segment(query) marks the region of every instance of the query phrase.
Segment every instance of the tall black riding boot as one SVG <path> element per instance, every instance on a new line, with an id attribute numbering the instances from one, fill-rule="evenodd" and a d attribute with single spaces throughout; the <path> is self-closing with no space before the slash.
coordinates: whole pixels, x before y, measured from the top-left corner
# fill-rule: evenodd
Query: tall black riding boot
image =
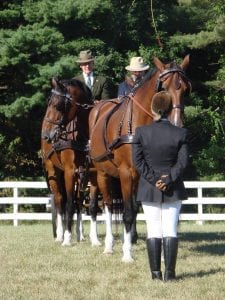
<path id="1" fill-rule="evenodd" d="M 176 279 L 175 271 L 176 263 L 178 248 L 178 238 L 174 237 L 166 237 L 164 238 L 163 239 L 163 246 L 164 254 L 165 268 L 164 281 L 167 281 Z"/>
<path id="2" fill-rule="evenodd" d="M 161 242 L 162 242 L 161 238 L 150 238 L 148 239 L 147 240 L 147 249 L 149 261 L 150 268 L 152 276 L 152 279 L 157 279 L 162 280 L 161 263 Z"/>

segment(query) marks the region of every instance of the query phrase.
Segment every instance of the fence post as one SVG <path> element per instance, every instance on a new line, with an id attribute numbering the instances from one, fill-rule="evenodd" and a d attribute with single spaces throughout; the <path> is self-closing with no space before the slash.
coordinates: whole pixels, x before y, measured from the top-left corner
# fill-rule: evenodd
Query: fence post
<path id="1" fill-rule="evenodd" d="M 201 203 L 198 203 L 198 217 L 199 219 L 196 223 L 200 225 L 203 225 L 202 217 L 203 211 L 202 196 L 203 195 L 202 191 L 202 187 L 198 187 L 197 194 L 198 192 L 198 201 L 201 200 Z"/>
<path id="2" fill-rule="evenodd" d="M 13 215 L 14 213 L 13 224 L 14 226 L 18 226 L 18 221 L 17 217 L 18 211 L 18 205 L 19 204 L 15 203 L 13 205 Z M 13 190 L 13 197 L 15 201 L 18 197 L 18 187 L 14 187 Z"/>

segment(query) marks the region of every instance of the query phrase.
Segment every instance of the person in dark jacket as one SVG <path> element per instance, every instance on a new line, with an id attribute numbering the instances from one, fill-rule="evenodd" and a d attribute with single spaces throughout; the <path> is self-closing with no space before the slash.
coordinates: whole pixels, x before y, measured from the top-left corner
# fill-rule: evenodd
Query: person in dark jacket
<path id="1" fill-rule="evenodd" d="M 146 72 L 149 68 L 149 65 L 146 65 L 144 62 L 142 57 L 132 57 L 130 61 L 130 65 L 129 65 L 124 68 L 130 72 L 130 75 L 127 75 L 125 79 L 122 83 L 119 84 L 118 90 L 117 97 L 120 98 L 127 95 L 132 92 L 133 88 L 139 83 L 144 76 Z"/>
<path id="2" fill-rule="evenodd" d="M 158 93 L 153 97 L 151 107 L 154 118 L 154 122 L 136 129 L 133 147 L 133 162 L 140 176 L 137 193 L 137 198 L 142 204 L 147 226 L 147 249 L 152 279 L 158 279 L 162 280 L 161 263 L 161 247 L 163 244 L 165 266 L 164 281 L 175 279 L 175 270 L 178 248 L 177 227 L 180 209 L 182 204 L 181 200 L 188 199 L 182 178 L 182 176 L 188 164 L 189 157 L 188 150 L 187 129 L 177 127 L 171 124 L 167 118 L 172 109 L 172 100 L 171 95 L 167 92 L 163 91 Z"/>
<path id="3" fill-rule="evenodd" d="M 109 80 L 103 76 L 97 75 L 95 75 L 94 70 L 94 63 L 95 59 L 93 55 L 92 54 L 91 50 L 84 50 L 79 53 L 79 56 L 76 62 L 79 63 L 82 73 L 74 78 L 77 79 L 83 82 L 89 87 L 92 92 L 93 98 L 93 102 L 96 103 L 100 101 L 101 100 L 111 99 L 115 97 L 115 92 L 113 87 Z"/>

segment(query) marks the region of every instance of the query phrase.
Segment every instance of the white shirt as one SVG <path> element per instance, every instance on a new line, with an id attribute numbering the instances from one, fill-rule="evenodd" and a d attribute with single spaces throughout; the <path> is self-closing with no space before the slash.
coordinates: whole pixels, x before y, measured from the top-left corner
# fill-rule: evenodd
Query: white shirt
<path id="1" fill-rule="evenodd" d="M 93 76 L 93 72 L 92 72 L 88 75 L 85 73 L 83 73 L 84 78 L 85 80 L 86 85 L 87 83 L 88 77 L 90 77 L 91 83 L 91 87 L 93 87 L 94 77 Z"/>

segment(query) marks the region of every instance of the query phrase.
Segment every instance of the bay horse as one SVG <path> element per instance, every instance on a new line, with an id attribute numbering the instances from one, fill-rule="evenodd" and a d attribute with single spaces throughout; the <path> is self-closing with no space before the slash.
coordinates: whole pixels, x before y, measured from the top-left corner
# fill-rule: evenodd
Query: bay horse
<path id="1" fill-rule="evenodd" d="M 153 95 L 162 89 L 166 90 L 172 95 L 173 107 L 170 117 L 170 121 L 175 125 L 181 127 L 183 126 L 183 119 L 184 105 L 183 96 L 185 92 L 191 88 L 191 84 L 185 74 L 185 70 L 189 63 L 189 55 L 187 55 L 179 65 L 175 62 L 167 64 L 162 63 L 158 58 L 154 58 L 155 69 L 147 74 L 139 86 L 135 88 L 131 94 L 122 98 L 119 102 L 115 99 L 108 101 L 101 102 L 91 110 L 89 117 L 90 141 L 90 155 L 93 163 L 97 171 L 97 182 L 102 195 L 105 206 L 106 224 L 106 232 L 104 253 L 108 254 L 113 252 L 112 213 L 113 200 L 110 191 L 110 178 L 115 177 L 120 179 L 123 201 L 123 215 L 124 229 L 123 252 L 122 261 L 127 262 L 133 261 L 131 239 L 131 229 L 135 219 L 134 201 L 138 180 L 138 174 L 134 167 L 132 160 L 132 144 L 136 127 L 151 123 L 153 119 L 150 108 Z M 91 214 L 90 238 L 93 246 L 100 244 L 97 234 L 96 223 L 96 210 L 92 209 Z M 91 199 L 90 207 L 93 208 L 95 199 Z"/>
<path id="2" fill-rule="evenodd" d="M 79 189 L 80 179 L 79 168 L 84 166 L 86 158 L 86 149 L 89 137 L 88 118 L 89 112 L 93 105 L 91 98 L 91 91 L 87 88 L 85 84 L 75 79 L 59 81 L 53 77 L 51 84 L 52 86 L 51 95 L 48 101 L 47 109 L 42 123 L 41 138 L 41 145 L 42 161 L 46 176 L 46 180 L 50 190 L 53 195 L 53 199 L 52 208 L 55 207 L 56 215 L 56 220 L 53 220 L 53 234 L 56 241 L 61 242 L 65 246 L 71 245 L 72 229 L 73 216 L 76 208 L 77 212 L 77 239 L 78 241 L 83 239 L 80 205 L 81 195 Z"/>

